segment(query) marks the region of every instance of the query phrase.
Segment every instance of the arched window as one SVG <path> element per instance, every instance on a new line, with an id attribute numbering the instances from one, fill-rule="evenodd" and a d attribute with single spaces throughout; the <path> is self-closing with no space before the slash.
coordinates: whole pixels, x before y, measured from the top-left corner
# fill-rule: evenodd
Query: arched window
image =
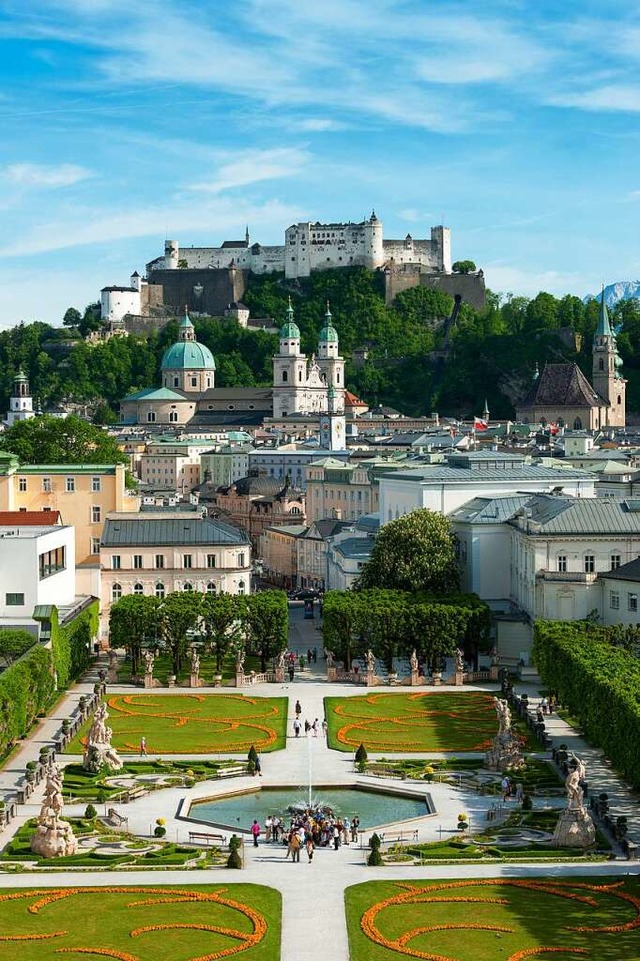
<path id="1" fill-rule="evenodd" d="M 573 426 L 574 430 L 581 430 L 582 428 L 582 422 L 580 417 L 576 417 Z"/>
<path id="2" fill-rule="evenodd" d="M 169 422 L 172 423 L 176 423 L 178 420 L 178 415 L 176 411 L 171 411 L 169 414 Z"/>
<path id="3" fill-rule="evenodd" d="M 216 584 L 213 582 L 209 582 L 206 589 L 206 593 L 210 595 L 216 594 Z"/>
<path id="4" fill-rule="evenodd" d="M 186 592 L 191 592 L 193 591 L 193 587 L 192 583 L 188 582 L 185 582 L 183 586 L 183 591 Z"/>
<path id="5" fill-rule="evenodd" d="M 122 596 L 122 587 L 120 583 L 113 583 L 111 590 L 111 598 L 112 602 L 117 602 Z"/>
<path id="6" fill-rule="evenodd" d="M 165 596 L 165 585 L 161 582 L 157 582 L 155 586 L 155 594 L 156 598 L 163 600 Z"/>
<path id="7" fill-rule="evenodd" d="M 179 387 L 179 379 L 178 377 L 174 377 L 174 387 Z"/>
<path id="8" fill-rule="evenodd" d="M 147 414 L 147 422 L 150 423 L 155 423 L 156 419 L 156 415 L 154 411 L 149 411 Z"/>
<path id="9" fill-rule="evenodd" d="M 283 370 L 282 373 L 282 380 L 283 382 L 287 382 L 288 380 L 288 372 L 285 370 Z"/>
<path id="10" fill-rule="evenodd" d="M 605 359 L 601 358 L 599 360 L 599 370 L 602 371 L 604 370 L 604 360 Z"/>
<path id="11" fill-rule="evenodd" d="M 563 428 L 565 425 L 564 419 L 561 417 L 559 417 L 557 421 L 557 425 L 559 428 Z"/>
<path id="12" fill-rule="evenodd" d="M 617 404 L 620 405 L 622 401 L 621 399 L 621 395 L 618 395 L 617 398 Z"/>
<path id="13" fill-rule="evenodd" d="M 238 594 L 240 595 L 244 595 L 245 593 L 245 587 L 246 587 L 245 583 L 242 579 L 238 584 Z"/>
<path id="14" fill-rule="evenodd" d="M 298 373 L 298 381 L 301 382 L 302 382 L 302 370 L 299 370 Z"/>
<path id="15" fill-rule="evenodd" d="M 144 589 L 142 583 L 138 582 L 134 585 L 133 591 L 134 595 L 143 595 L 144 593 Z"/>

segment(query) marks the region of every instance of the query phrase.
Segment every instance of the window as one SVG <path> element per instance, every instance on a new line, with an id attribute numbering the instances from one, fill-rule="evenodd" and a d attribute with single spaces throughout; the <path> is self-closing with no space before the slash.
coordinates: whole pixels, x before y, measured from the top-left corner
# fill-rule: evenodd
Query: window
<path id="1" fill-rule="evenodd" d="M 636 593 L 627 593 L 628 607 L 629 612 L 637 612 L 638 608 L 638 599 Z"/>
<path id="2" fill-rule="evenodd" d="M 175 387 L 179 387 L 179 379 L 178 377 L 174 377 L 173 380 L 173 386 Z"/>
<path id="3" fill-rule="evenodd" d="M 557 558 L 557 571 L 563 573 L 567 571 L 567 559 L 566 555 L 559 555 Z"/>
<path id="4" fill-rule="evenodd" d="M 161 582 L 157 582 L 155 586 L 155 594 L 156 598 L 160 599 L 164 599 L 165 595 L 165 585 Z"/>
<path id="5" fill-rule="evenodd" d="M 197 377 L 191 377 L 191 386 L 195 388 L 199 385 L 198 384 Z"/>
<path id="6" fill-rule="evenodd" d="M 240 567 L 244 567 L 245 565 L 245 554 L 243 553 L 239 553 L 238 556 L 238 566 Z"/>
<path id="7" fill-rule="evenodd" d="M 242 579 L 238 584 L 238 594 L 240 595 L 244 595 L 245 593 L 245 583 Z"/>
<path id="8" fill-rule="evenodd" d="M 113 555 L 111 559 L 111 570 L 119 570 L 121 567 L 121 555 Z"/>
<path id="9" fill-rule="evenodd" d="M 283 382 L 287 382 L 288 380 L 288 373 L 286 370 L 282 372 L 282 380 Z"/>
<path id="10" fill-rule="evenodd" d="M 5 596 L 5 602 L 6 606 L 24 606 L 25 601 L 25 597 L 24 593 L 7 593 Z"/>
<path id="11" fill-rule="evenodd" d="M 74 493 L 76 489 L 75 482 L 75 477 L 67 477 L 65 483 L 65 488 L 67 493 Z"/>
<path id="12" fill-rule="evenodd" d="M 62 546 L 43 553 L 39 555 L 39 580 L 44 579 L 66 569 L 66 548 Z"/>
<path id="13" fill-rule="evenodd" d="M 51 493 L 52 489 L 51 477 L 42 477 L 42 491 L 45 493 Z"/>
<path id="14" fill-rule="evenodd" d="M 582 428 L 582 422 L 580 417 L 576 417 L 574 421 L 574 430 L 581 430 Z"/>
<path id="15" fill-rule="evenodd" d="M 193 585 L 189 582 L 185 582 L 183 586 L 183 591 L 186 592 L 192 592 L 193 590 Z"/>
<path id="16" fill-rule="evenodd" d="M 609 593 L 609 603 L 611 609 L 618 610 L 620 606 L 620 596 L 618 591 L 611 590 Z"/>
<path id="17" fill-rule="evenodd" d="M 122 587 L 120 583 L 113 583 L 111 590 L 111 596 L 112 602 L 116 602 L 121 599 L 122 595 Z"/>
<path id="18" fill-rule="evenodd" d="M 143 595 L 144 593 L 144 589 L 142 583 L 138 582 L 134 585 L 133 591 L 134 595 Z"/>
<path id="19" fill-rule="evenodd" d="M 621 554 L 612 554 L 610 558 L 610 564 L 612 570 L 618 569 L 621 565 Z"/>
<path id="20" fill-rule="evenodd" d="M 156 415 L 154 411 L 149 411 L 147 414 L 147 422 L 150 423 L 155 423 L 156 419 Z"/>
<path id="21" fill-rule="evenodd" d="M 178 420 L 178 416 L 177 412 L 173 411 L 172 410 L 169 414 L 169 422 L 172 423 L 176 423 Z"/>
<path id="22" fill-rule="evenodd" d="M 216 555 L 214 554 L 208 554 L 207 557 L 207 567 L 210 568 L 214 568 L 217 566 L 216 563 Z"/>
<path id="23" fill-rule="evenodd" d="M 95 505 L 91 507 L 91 523 L 101 523 L 101 507 Z"/>
<path id="24" fill-rule="evenodd" d="M 210 595 L 216 594 L 216 584 L 213 582 L 209 582 L 206 589 L 206 593 Z"/>
<path id="25" fill-rule="evenodd" d="M 183 554 L 183 568 L 188 569 L 192 568 L 192 554 Z"/>
<path id="26" fill-rule="evenodd" d="M 165 561 L 164 555 L 155 555 L 155 565 L 154 565 L 156 569 L 163 569 L 165 565 L 164 564 L 164 559 Z"/>
<path id="27" fill-rule="evenodd" d="M 22 477 L 20 478 L 19 479 L 19 491 L 22 492 L 26 492 L 27 490 L 27 479 Z"/>
<path id="28" fill-rule="evenodd" d="M 92 492 L 101 492 L 101 478 L 98 476 L 93 476 L 92 479 L 92 487 L 91 485 Z"/>
<path id="29" fill-rule="evenodd" d="M 590 554 L 584 556 L 584 569 L 585 573 L 595 573 L 595 556 Z"/>
<path id="30" fill-rule="evenodd" d="M 143 560 L 142 555 L 133 555 L 133 565 L 134 569 L 142 569 L 143 565 Z"/>
<path id="31" fill-rule="evenodd" d="M 100 555 L 100 537 L 91 537 L 90 542 L 90 553 L 93 555 Z"/>

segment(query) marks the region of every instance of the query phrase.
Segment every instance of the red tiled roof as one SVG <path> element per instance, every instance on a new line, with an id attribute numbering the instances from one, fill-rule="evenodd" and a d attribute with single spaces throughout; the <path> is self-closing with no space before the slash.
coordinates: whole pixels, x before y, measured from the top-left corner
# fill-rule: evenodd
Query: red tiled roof
<path id="1" fill-rule="evenodd" d="M 60 513 L 58 510 L 42 511 L 0 511 L 0 526 L 54 526 L 62 523 Z"/>
<path id="2" fill-rule="evenodd" d="M 356 395 L 349 391 L 345 389 L 345 404 L 351 406 L 368 406 L 365 402 L 361 401 Z"/>

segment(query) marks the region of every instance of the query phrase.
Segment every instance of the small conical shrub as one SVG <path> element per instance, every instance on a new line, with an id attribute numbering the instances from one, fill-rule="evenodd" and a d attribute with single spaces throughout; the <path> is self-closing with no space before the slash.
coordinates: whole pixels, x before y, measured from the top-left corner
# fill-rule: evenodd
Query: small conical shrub
<path id="1" fill-rule="evenodd" d="M 240 844 L 240 840 L 236 835 L 232 835 L 229 841 L 229 856 L 226 864 L 227 868 L 236 869 L 242 869 L 242 861 L 239 852 Z"/>
<path id="2" fill-rule="evenodd" d="M 377 833 L 375 833 L 371 836 L 369 844 L 371 848 L 371 852 L 367 860 L 368 866 L 379 866 L 383 864 L 383 860 L 380 851 L 381 840 Z"/>
<path id="3" fill-rule="evenodd" d="M 366 762 L 368 758 L 368 755 L 365 747 L 362 742 L 355 753 L 355 762 L 359 764 L 359 763 Z"/>

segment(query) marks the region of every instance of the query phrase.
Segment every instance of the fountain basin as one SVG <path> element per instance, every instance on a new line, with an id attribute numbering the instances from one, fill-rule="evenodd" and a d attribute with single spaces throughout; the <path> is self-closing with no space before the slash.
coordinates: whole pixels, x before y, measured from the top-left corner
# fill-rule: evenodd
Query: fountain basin
<path id="1" fill-rule="evenodd" d="M 313 800 L 331 807 L 337 816 L 351 818 L 357 814 L 360 819 L 361 830 L 368 831 L 414 820 L 433 814 L 435 809 L 429 793 L 352 783 L 345 785 L 313 785 Z M 291 816 L 288 807 L 304 801 L 303 791 L 285 785 L 239 789 L 214 797 L 192 800 L 183 799 L 177 817 L 199 824 L 247 834 L 255 817 L 263 826 L 265 818 L 270 815 L 277 815 L 286 820 Z"/>

